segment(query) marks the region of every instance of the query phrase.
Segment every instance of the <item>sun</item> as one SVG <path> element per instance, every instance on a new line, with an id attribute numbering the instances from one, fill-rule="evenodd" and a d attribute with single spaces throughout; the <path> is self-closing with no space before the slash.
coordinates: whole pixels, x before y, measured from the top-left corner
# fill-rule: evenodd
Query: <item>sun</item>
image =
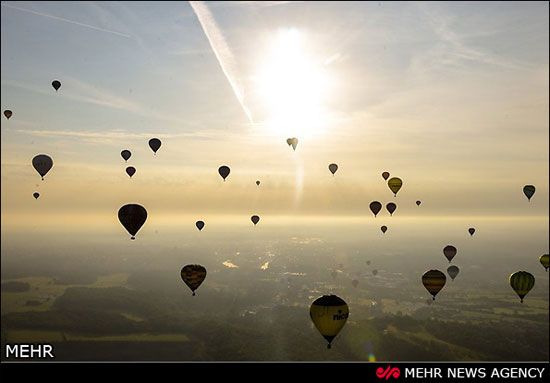
<path id="1" fill-rule="evenodd" d="M 326 117 L 325 105 L 329 88 L 328 76 L 324 68 L 323 61 L 314 57 L 308 49 L 310 45 L 305 35 L 296 29 L 286 29 L 280 31 L 274 39 L 269 43 L 265 58 L 261 65 L 259 73 L 255 76 L 257 89 L 266 119 L 264 123 L 271 132 L 285 136 L 303 138 L 311 138 L 323 134 Z"/>

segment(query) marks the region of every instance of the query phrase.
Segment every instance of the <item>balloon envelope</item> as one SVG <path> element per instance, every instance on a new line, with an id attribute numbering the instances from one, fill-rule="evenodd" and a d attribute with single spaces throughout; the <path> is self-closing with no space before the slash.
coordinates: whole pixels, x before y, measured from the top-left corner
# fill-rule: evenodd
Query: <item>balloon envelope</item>
<path id="1" fill-rule="evenodd" d="M 382 207 L 382 205 L 381 203 L 377 201 L 372 201 L 369 206 L 371 211 L 372 211 L 375 217 L 376 217 L 377 213 L 378 214 Z"/>
<path id="2" fill-rule="evenodd" d="M 60 87 L 61 86 L 61 82 L 58 80 L 54 80 L 52 83 L 53 88 L 57 91 Z"/>
<path id="3" fill-rule="evenodd" d="M 145 222 L 147 218 L 147 213 L 146 209 L 142 206 L 137 204 L 128 204 L 121 207 L 118 212 L 118 216 L 121 223 L 131 235 L 131 239 L 135 239 L 135 236 Z"/>
<path id="4" fill-rule="evenodd" d="M 134 167 L 131 166 L 126 168 L 126 172 L 130 177 L 130 178 L 135 174 L 136 170 Z"/>
<path id="5" fill-rule="evenodd" d="M 395 210 L 396 210 L 397 206 L 395 203 L 391 202 L 386 205 L 386 208 L 390 214 L 391 216 Z"/>
<path id="6" fill-rule="evenodd" d="M 256 182 L 257 187 L 258 186 L 260 185 L 260 181 L 258 179 Z"/>
<path id="7" fill-rule="evenodd" d="M 446 280 L 445 274 L 438 270 L 429 270 L 424 273 L 422 277 L 422 282 L 424 286 L 433 297 L 432 299 L 435 300 L 435 297 L 442 288 L 444 287 Z"/>
<path id="8" fill-rule="evenodd" d="M 473 228 L 469 228 L 468 231 L 469 232 L 472 237 L 475 232 L 475 228 L 471 227 Z"/>
<path id="9" fill-rule="evenodd" d="M 225 180 L 230 173 L 230 169 L 229 167 L 224 165 L 224 166 L 219 167 L 218 172 L 225 182 Z"/>
<path id="10" fill-rule="evenodd" d="M 5 116 L 8 120 L 12 115 L 13 114 L 11 110 L 5 110 L 4 113 Z"/>
<path id="11" fill-rule="evenodd" d="M 449 263 L 450 263 L 452 259 L 453 259 L 457 252 L 457 250 L 454 246 L 450 245 L 447 245 L 443 250 L 443 252 L 445 256 L 449 261 Z"/>
<path id="12" fill-rule="evenodd" d="M 518 271 L 510 275 L 509 280 L 510 285 L 514 290 L 520 298 L 522 304 L 523 303 L 523 299 L 527 294 L 533 287 L 535 283 L 535 279 L 533 275 L 528 272 L 524 271 Z"/>
<path id="13" fill-rule="evenodd" d="M 40 195 L 38 195 L 40 194 L 36 192 L 34 193 L 33 194 L 34 198 L 37 199 L 38 199 Z"/>
<path id="14" fill-rule="evenodd" d="M 384 234 L 387 230 L 387 226 L 381 226 L 381 230 Z"/>
<path id="15" fill-rule="evenodd" d="M 548 271 L 549 265 L 549 261 L 550 255 L 548 254 L 544 254 L 540 256 L 539 260 L 541 264 L 542 264 L 545 269 L 545 271 Z"/>
<path id="16" fill-rule="evenodd" d="M 421 202 L 420 200 L 417 200 L 416 203 L 417 206 L 420 206 Z"/>
<path id="17" fill-rule="evenodd" d="M 123 150 L 121 153 L 122 158 L 126 161 L 131 157 L 131 152 L 128 150 Z"/>
<path id="18" fill-rule="evenodd" d="M 390 174 L 389 172 L 383 172 L 382 175 L 383 179 L 386 180 L 389 178 Z"/>
<path id="19" fill-rule="evenodd" d="M 287 140 L 287 144 L 288 143 L 290 139 L 290 145 L 292 145 L 294 151 L 296 148 L 298 143 L 298 139 L 294 137 L 295 138 L 290 138 Z"/>
<path id="20" fill-rule="evenodd" d="M 161 141 L 157 138 L 153 138 L 149 140 L 149 145 L 150 147 L 156 155 L 157 150 L 158 151 L 161 146 Z"/>
<path id="21" fill-rule="evenodd" d="M 310 317 L 317 329 L 328 342 L 327 348 L 331 348 L 331 343 L 346 323 L 349 315 L 349 309 L 345 301 L 334 295 L 324 295 L 313 302 L 310 308 Z"/>
<path id="22" fill-rule="evenodd" d="M 376 269 L 374 270 L 372 270 L 373 275 L 375 275 L 376 276 L 378 272 Z"/>
<path id="23" fill-rule="evenodd" d="M 396 177 L 389 179 L 388 182 L 388 186 L 395 196 L 402 186 L 402 180 Z"/>
<path id="24" fill-rule="evenodd" d="M 456 266 L 452 265 L 447 268 L 447 272 L 451 278 L 453 280 L 454 280 L 456 276 L 457 276 L 459 272 L 459 268 Z"/>
<path id="25" fill-rule="evenodd" d="M 286 142 L 287 142 L 288 146 L 292 145 L 292 138 L 288 138 Z"/>
<path id="26" fill-rule="evenodd" d="M 254 214 L 251 218 L 251 220 L 254 224 L 255 225 L 259 222 L 260 218 L 259 216 L 255 215 Z"/>
<path id="27" fill-rule="evenodd" d="M 533 185 L 525 185 L 523 189 L 524 194 L 525 194 L 529 201 L 534 194 L 536 190 L 535 186 Z"/>
<path id="28" fill-rule="evenodd" d="M 180 274 L 182 279 L 186 285 L 190 288 L 193 293 L 193 296 L 195 296 L 195 291 L 202 283 L 206 277 L 207 272 L 203 266 L 194 264 L 196 265 L 187 265 L 183 267 Z"/>
<path id="29" fill-rule="evenodd" d="M 197 227 L 199 231 L 201 231 L 205 224 L 203 221 L 197 221 L 196 223 L 196 227 Z"/>
<path id="30" fill-rule="evenodd" d="M 333 163 L 329 165 L 329 169 L 332 174 L 334 175 L 335 173 L 338 169 L 338 165 Z"/>
<path id="31" fill-rule="evenodd" d="M 40 154 L 35 156 L 32 161 L 32 164 L 36 171 L 41 175 L 43 181 L 45 175 L 49 172 L 53 165 L 53 160 L 49 156 L 44 154 Z"/>

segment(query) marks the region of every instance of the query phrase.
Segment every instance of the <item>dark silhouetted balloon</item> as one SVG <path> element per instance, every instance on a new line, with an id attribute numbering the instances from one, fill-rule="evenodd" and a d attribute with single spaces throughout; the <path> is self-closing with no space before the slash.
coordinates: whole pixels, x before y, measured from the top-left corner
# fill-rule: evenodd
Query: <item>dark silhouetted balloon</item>
<path id="1" fill-rule="evenodd" d="M 147 217 L 147 213 L 146 209 L 142 206 L 137 204 L 128 204 L 121 207 L 118 212 L 118 216 L 121 223 L 131 235 L 131 239 L 134 240 L 137 233 L 146 221 Z"/>
<path id="2" fill-rule="evenodd" d="M 359 282 L 358 280 L 354 280 L 353 279 L 352 284 L 354 287 L 355 288 L 356 288 Z"/>
<path id="3" fill-rule="evenodd" d="M 328 168 L 329 168 L 330 172 L 334 175 L 335 173 L 338 169 L 338 165 L 333 163 L 331 164 L 330 164 Z"/>
<path id="4" fill-rule="evenodd" d="M 457 252 L 457 250 L 454 246 L 450 245 L 447 245 L 443 250 L 443 252 L 445 256 L 449 261 L 449 263 L 450 263 L 452 259 L 453 259 Z"/>
<path id="5" fill-rule="evenodd" d="M 42 179 L 43 181 L 45 176 L 53 166 L 53 160 L 49 156 L 44 154 L 40 154 L 35 156 L 32 161 L 32 164 L 35 169 L 40 175 Z"/>
<path id="6" fill-rule="evenodd" d="M 38 199 L 40 195 L 38 192 L 34 192 L 36 193 L 33 193 L 34 198 L 37 199 Z"/>
<path id="7" fill-rule="evenodd" d="M 468 233 L 469 232 L 472 237 L 475 232 L 475 228 L 472 227 L 468 229 Z"/>
<path id="8" fill-rule="evenodd" d="M 445 274 L 438 270 L 429 270 L 424 273 L 422 277 L 422 282 L 424 286 L 433 297 L 433 300 L 435 300 L 435 297 L 438 293 L 444 286 L 446 282 Z"/>
<path id="9" fill-rule="evenodd" d="M 549 265 L 549 261 L 550 255 L 548 254 L 544 254 L 539 257 L 540 264 L 541 263 L 545 269 L 546 273 L 548 271 Z"/>
<path id="10" fill-rule="evenodd" d="M 381 203 L 377 201 L 372 201 L 369 206 L 371 210 L 376 218 L 377 215 L 380 211 L 382 207 L 382 205 Z"/>
<path id="11" fill-rule="evenodd" d="M 386 232 L 388 228 L 386 227 L 388 226 L 381 226 L 381 230 L 384 234 Z"/>
<path id="12" fill-rule="evenodd" d="M 201 231 L 205 225 L 206 224 L 202 221 L 197 221 L 196 223 L 196 227 L 197 227 L 199 231 Z"/>
<path id="13" fill-rule="evenodd" d="M 256 182 L 257 187 L 258 186 L 260 185 L 260 181 L 258 179 Z"/>
<path id="14" fill-rule="evenodd" d="M 328 342 L 327 348 L 331 349 L 331 344 L 333 340 L 344 326 L 349 316 L 349 309 L 345 301 L 334 295 L 324 295 L 313 302 L 310 308 L 310 317 L 317 329 Z"/>
<path id="15" fill-rule="evenodd" d="M 416 203 L 417 206 L 420 206 L 421 202 L 420 200 L 417 200 Z"/>
<path id="16" fill-rule="evenodd" d="M 223 179 L 225 182 L 225 180 L 230 173 L 230 169 L 229 167 L 224 165 L 224 166 L 219 167 L 218 172 Z"/>
<path id="17" fill-rule="evenodd" d="M 251 220 L 254 224 L 255 225 L 259 222 L 260 218 L 259 216 L 255 215 L 254 214 L 251 218 Z"/>
<path id="18" fill-rule="evenodd" d="M 287 142 L 288 146 L 291 146 L 292 144 L 292 138 L 288 138 L 286 142 Z"/>
<path id="19" fill-rule="evenodd" d="M 131 166 L 126 168 L 126 172 L 130 177 L 131 179 L 134 174 L 135 174 L 136 170 L 134 167 Z"/>
<path id="20" fill-rule="evenodd" d="M 52 83 L 52 87 L 55 89 L 56 93 L 61 86 L 61 82 L 57 80 L 54 80 Z"/>
<path id="21" fill-rule="evenodd" d="M 386 208 L 390 214 L 391 216 L 395 210 L 396 210 L 397 206 L 395 203 L 391 202 L 386 205 Z"/>
<path id="22" fill-rule="evenodd" d="M 12 115 L 13 114 L 11 110 L 5 110 L 4 113 L 5 117 L 9 120 Z"/>
<path id="23" fill-rule="evenodd" d="M 203 266 L 194 264 L 196 265 L 187 265 L 183 267 L 180 274 L 182 279 L 186 285 L 190 288 L 193 293 L 192 295 L 195 296 L 195 291 L 202 283 L 205 280 L 207 272 Z"/>
<path id="24" fill-rule="evenodd" d="M 536 190 L 535 186 L 533 185 L 525 185 L 523 189 L 524 194 L 525 194 L 529 201 L 534 194 Z"/>
<path id="25" fill-rule="evenodd" d="M 397 193 L 401 188 L 403 183 L 402 184 L 402 180 L 396 177 L 389 179 L 388 181 L 388 186 L 390 189 L 394 194 L 395 197 Z"/>
<path id="26" fill-rule="evenodd" d="M 518 271 L 510 275 L 509 280 L 510 285 L 514 290 L 520 298 L 522 304 L 523 303 L 523 299 L 533 287 L 535 283 L 535 277 L 531 273 L 524 271 Z"/>
<path id="27" fill-rule="evenodd" d="M 158 138 L 153 138 L 149 140 L 149 145 L 150 147 L 153 151 L 156 156 L 156 153 L 159 149 L 160 148 L 162 143 L 161 142 Z"/>
<path id="28" fill-rule="evenodd" d="M 447 271 L 452 280 L 454 280 L 456 276 L 457 276 L 459 272 L 459 268 L 456 266 L 452 265 L 447 268 Z"/>
<path id="29" fill-rule="evenodd" d="M 378 272 L 378 270 L 374 269 L 373 271 L 372 269 L 372 274 L 376 276 Z"/>
<path id="30" fill-rule="evenodd" d="M 371 263 L 370 259 L 369 261 L 368 259 L 366 262 L 367 265 L 370 265 Z"/>
<path id="31" fill-rule="evenodd" d="M 382 175 L 383 179 L 386 180 L 389 178 L 390 174 L 389 172 L 383 172 Z"/>
<path id="32" fill-rule="evenodd" d="M 126 161 L 131 157 L 131 152 L 128 150 L 123 150 L 121 153 L 122 158 Z"/>

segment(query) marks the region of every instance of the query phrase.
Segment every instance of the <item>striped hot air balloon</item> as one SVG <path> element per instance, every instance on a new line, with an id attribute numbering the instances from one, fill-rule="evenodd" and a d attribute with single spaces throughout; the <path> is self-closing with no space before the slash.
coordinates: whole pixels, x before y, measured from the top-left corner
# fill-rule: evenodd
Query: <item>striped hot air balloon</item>
<path id="1" fill-rule="evenodd" d="M 195 291 L 202 283 L 206 277 L 207 272 L 203 266 L 194 264 L 196 265 L 187 265 L 182 268 L 181 273 L 181 278 L 191 290 L 193 292 L 193 296 L 195 296 Z"/>
<path id="2" fill-rule="evenodd" d="M 540 264 L 541 263 L 545 269 L 546 273 L 547 272 L 550 265 L 549 266 L 550 256 L 549 254 L 544 254 L 539 257 Z"/>
<path id="3" fill-rule="evenodd" d="M 535 283 L 535 279 L 533 275 L 528 272 L 524 271 L 518 271 L 511 274 L 509 280 L 510 285 L 521 299 L 521 303 L 523 303 L 523 299 L 527 294 L 533 287 Z"/>
<path id="4" fill-rule="evenodd" d="M 433 297 L 433 300 L 435 300 L 435 297 L 438 293 L 444 286 L 446 282 L 446 277 L 444 273 L 438 270 L 428 270 L 423 274 L 422 278 L 422 282 L 424 286 Z"/>

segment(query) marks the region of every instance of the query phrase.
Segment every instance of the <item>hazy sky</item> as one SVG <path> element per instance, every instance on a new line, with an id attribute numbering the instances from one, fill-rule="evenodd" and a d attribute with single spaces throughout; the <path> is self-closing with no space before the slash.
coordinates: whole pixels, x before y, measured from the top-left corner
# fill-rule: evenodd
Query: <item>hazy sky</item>
<path id="1" fill-rule="evenodd" d="M 402 216 L 548 216 L 549 126 L 549 15 L 548 2 L 435 3 L 323 2 L 223 2 L 4 2 L 1 7 L 1 108 L 14 111 L 10 121 L 1 116 L 1 192 L 2 224 L 17 224 L 30 217 L 39 221 L 62 224 L 79 222 L 75 217 L 94 216 L 115 221 L 117 209 L 127 203 L 141 203 L 153 215 L 199 214 L 371 215 L 368 206 L 372 200 L 395 201 Z M 51 156 L 55 164 L 43 183 L 31 165 L 32 157 L 43 152 Z M 395 199 L 380 175 L 384 170 L 404 180 L 402 189 Z M 525 184 L 535 184 L 538 190 L 530 203 L 521 192 Z M 155 157 L 148 146 L 149 138 L 158 137 L 164 143 Z M 216 171 L 220 165 L 229 165 L 232 171 L 225 184 Z M 296 152 L 285 144 L 288 136 L 300 139 Z M 134 154 L 126 165 L 119 154 L 125 148 Z M 136 166 L 137 172 L 131 180 L 124 171 L 126 166 Z M 327 167 L 333 161 L 340 167 L 333 178 Z M 57 94 L 50 85 L 55 78 L 63 83 Z M 31 194 L 36 190 L 42 195 L 36 202 Z"/>

